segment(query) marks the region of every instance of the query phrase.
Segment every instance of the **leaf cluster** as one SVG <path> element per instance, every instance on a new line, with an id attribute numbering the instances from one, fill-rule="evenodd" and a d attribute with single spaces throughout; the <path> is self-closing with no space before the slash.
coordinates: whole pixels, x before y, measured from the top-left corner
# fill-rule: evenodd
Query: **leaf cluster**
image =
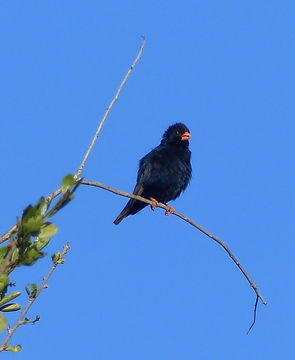
<path id="1" fill-rule="evenodd" d="M 2 313 L 16 311 L 22 307 L 19 304 L 10 302 L 22 293 L 18 291 L 7 293 L 10 283 L 9 275 L 16 267 L 34 265 L 39 259 L 43 258 L 46 254 L 43 250 L 49 243 L 52 237 L 57 233 L 58 229 L 56 225 L 51 220 L 53 216 L 67 205 L 74 198 L 74 193 L 81 181 L 77 181 L 74 175 L 69 174 L 63 178 L 61 185 L 61 195 L 53 205 L 50 198 L 41 197 L 35 205 L 29 204 L 23 211 L 21 218 L 18 219 L 15 230 L 11 233 L 8 245 L 0 247 L 0 333 L 7 327 L 7 319 Z M 25 288 L 30 300 L 37 295 L 38 288 L 36 284 L 31 284 Z M 5 350 L 9 351 L 16 352 L 21 350 L 21 346 L 10 346 L 6 345 Z M 58 255 L 58 253 L 52 257 L 53 262 L 62 263 L 63 258 L 55 259 Z M 22 324 L 35 322 L 28 319 Z"/>

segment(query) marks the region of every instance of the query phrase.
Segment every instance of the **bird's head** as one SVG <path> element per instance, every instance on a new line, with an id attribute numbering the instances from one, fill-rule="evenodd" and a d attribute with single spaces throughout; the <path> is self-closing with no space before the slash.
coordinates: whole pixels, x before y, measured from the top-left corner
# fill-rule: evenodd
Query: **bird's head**
<path id="1" fill-rule="evenodd" d="M 182 123 L 177 123 L 175 124 L 170 126 L 165 132 L 163 136 L 162 143 L 169 144 L 177 144 L 185 146 L 187 146 L 191 136 L 188 128 Z"/>

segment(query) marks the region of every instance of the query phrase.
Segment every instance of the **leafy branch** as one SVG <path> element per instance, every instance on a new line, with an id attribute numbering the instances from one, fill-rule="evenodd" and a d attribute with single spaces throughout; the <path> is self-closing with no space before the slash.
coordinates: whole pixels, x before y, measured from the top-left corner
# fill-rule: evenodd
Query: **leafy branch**
<path id="1" fill-rule="evenodd" d="M 12 346 L 8 345 L 11 338 L 19 326 L 37 322 L 40 318 L 40 316 L 36 316 L 35 320 L 30 320 L 26 317 L 28 312 L 33 304 L 39 296 L 43 290 L 48 287 L 48 281 L 52 274 L 55 270 L 59 264 L 64 264 L 64 255 L 69 251 L 70 247 L 68 243 L 66 243 L 63 248 L 61 252 L 56 253 L 52 256 L 53 264 L 46 276 L 43 279 L 42 283 L 38 289 L 35 284 L 31 284 L 31 287 L 27 286 L 26 289 L 29 299 L 29 301 L 20 314 L 14 325 L 10 328 L 8 328 L 6 337 L 5 337 L 0 346 L 0 352 L 5 351 L 19 352 L 22 348 L 21 345 Z"/>
<path id="2" fill-rule="evenodd" d="M 6 304 L 21 294 L 21 292 L 16 292 L 6 295 L 10 283 L 8 275 L 17 267 L 24 265 L 33 265 L 39 259 L 46 255 L 42 250 L 47 246 L 50 241 L 52 236 L 57 232 L 57 227 L 52 223 L 47 221 L 52 217 L 73 199 L 74 193 L 82 180 L 81 175 L 87 160 L 96 142 L 104 124 L 111 110 L 118 99 L 123 88 L 135 67 L 141 58 L 142 53 L 145 46 L 145 39 L 143 36 L 142 43 L 136 57 L 120 84 L 118 89 L 114 97 L 107 108 L 92 140 L 75 175 L 68 175 L 64 178 L 60 187 L 47 197 L 42 197 L 35 206 L 29 205 L 23 212 L 21 219 L 17 219 L 16 224 L 0 237 L 0 244 L 9 240 L 8 245 L 0 247 L 0 312 L 16 311 L 22 307 L 18 304 Z M 0 351 L 9 351 L 16 352 L 21 350 L 21 346 L 8 346 L 8 341 L 19 326 L 24 324 L 33 323 L 39 320 L 39 317 L 33 320 L 28 320 L 25 316 L 36 298 L 45 287 L 47 281 L 56 267 L 61 261 L 63 255 L 68 250 L 68 244 L 61 254 L 61 259 L 54 258 L 54 264 L 38 290 L 36 284 L 31 284 L 31 288 L 26 288 L 30 301 L 24 309 L 14 327 L 8 330 L 8 334 L 0 347 Z M 0 333 L 7 327 L 7 319 L 0 313 Z M 50 207 L 52 201 L 60 195 L 54 206 Z"/>
<path id="3" fill-rule="evenodd" d="M 47 246 L 51 239 L 57 232 L 57 228 L 53 223 L 49 221 L 53 216 L 70 202 L 74 198 L 74 193 L 81 181 L 77 181 L 73 175 L 67 175 L 62 182 L 61 188 L 62 194 L 56 203 L 51 206 L 51 199 L 47 198 L 41 197 L 37 204 L 27 206 L 23 212 L 22 216 L 17 222 L 14 228 L 10 233 L 10 239 L 9 244 L 0 248 L 0 333 L 7 327 L 7 320 L 3 313 L 21 310 L 21 305 L 15 303 L 9 303 L 22 293 L 18 291 L 7 294 L 10 283 L 9 275 L 16 267 L 32 265 L 38 260 L 47 254 L 42 250 Z M 26 289 L 30 298 L 31 299 L 41 291 L 37 289 L 36 285 L 32 285 L 32 289 L 30 295 L 28 288 Z M 19 346 L 15 347 L 11 347 L 4 343 L 1 349 L 15 352 L 21 349 Z M 16 329 L 22 323 L 18 323 L 12 332 L 13 334 Z M 12 336 L 9 328 L 7 337 Z M 26 313 L 30 306 L 20 314 Z M 25 321 L 31 323 L 36 321 Z"/>
<path id="4" fill-rule="evenodd" d="M 10 234 L 10 241 L 8 245 L 1 248 L 0 257 L 0 273 L 2 277 L 6 275 L 8 285 L 8 275 L 17 267 L 24 265 L 32 265 L 39 259 L 46 255 L 42 250 L 46 247 L 50 240 L 57 232 L 57 228 L 53 223 L 48 220 L 64 207 L 73 199 L 74 193 L 81 181 L 76 181 L 73 175 L 68 175 L 63 179 L 61 189 L 63 194 L 55 204 L 50 208 L 51 201 L 42 196 L 36 205 L 30 205 L 26 207 L 20 220 L 18 220 L 14 230 Z M 0 283 L 0 291 L 5 292 L 6 286 L 1 287 Z"/>

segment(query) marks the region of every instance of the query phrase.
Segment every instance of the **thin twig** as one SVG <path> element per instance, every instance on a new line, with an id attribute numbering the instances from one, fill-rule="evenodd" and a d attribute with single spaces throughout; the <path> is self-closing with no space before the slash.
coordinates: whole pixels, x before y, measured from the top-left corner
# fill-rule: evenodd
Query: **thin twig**
<path id="1" fill-rule="evenodd" d="M 111 110 L 115 103 L 118 99 L 121 92 L 125 84 L 130 76 L 136 65 L 141 58 L 142 53 L 144 49 L 146 40 L 145 41 L 145 37 L 142 38 L 142 43 L 139 50 L 137 55 L 131 66 L 124 77 L 114 97 L 107 108 L 105 112 L 101 121 L 100 122 L 95 134 L 85 155 L 76 174 L 77 178 L 79 178 L 83 171 L 86 162 L 96 142 L 104 124 Z"/>
<path id="2" fill-rule="evenodd" d="M 33 296 L 29 298 L 29 300 L 27 304 L 20 314 L 13 327 L 9 328 L 6 336 L 2 342 L 0 346 L 0 352 L 5 351 L 8 345 L 8 343 L 11 338 L 19 326 L 28 323 L 34 323 L 40 318 L 36 317 L 36 319 L 32 321 L 28 321 L 26 320 L 26 316 L 29 310 L 37 298 L 44 289 L 48 287 L 47 283 L 52 274 L 56 268 L 60 263 L 59 261 L 54 261 L 53 265 L 52 266 L 46 276 L 44 277 L 41 285 Z M 69 243 L 66 243 L 63 248 L 63 249 L 60 254 L 60 258 L 64 258 L 62 257 L 67 253 L 70 248 Z"/>
<path id="3" fill-rule="evenodd" d="M 257 307 L 259 298 L 257 295 L 256 299 L 253 312 L 253 321 L 248 330 L 246 334 L 248 335 L 250 332 L 256 321 L 257 309 Z"/>
<path id="4" fill-rule="evenodd" d="M 0 240 L 0 244 L 4 242 L 9 239 L 12 234 L 16 231 L 17 227 L 16 223 L 15 225 L 14 225 L 5 233 L 1 236 Z"/>
<path id="5" fill-rule="evenodd" d="M 226 244 L 208 231 L 186 216 L 176 211 L 173 214 L 192 225 L 206 235 L 223 247 L 230 257 L 234 262 L 243 274 L 254 291 L 263 304 L 266 305 L 267 303 L 262 296 L 258 288 L 244 268 L 240 263 Z M 146 203 L 152 205 L 153 203 L 152 201 L 139 196 L 121 191 L 110 187 L 101 183 L 85 180 L 80 183 L 83 184 L 98 187 L 119 195 L 126 197 L 135 199 Z M 169 207 L 163 204 L 159 203 L 159 207 L 169 211 L 170 209 Z"/>
<path id="6" fill-rule="evenodd" d="M 114 97 L 109 105 L 106 110 L 101 120 L 94 136 L 92 140 L 76 173 L 76 177 L 79 178 L 83 171 L 87 160 L 96 142 L 104 124 L 111 110 L 118 99 L 121 92 L 123 88 L 135 67 L 140 60 L 145 46 L 146 40 L 144 36 L 142 38 L 142 43 L 137 54 L 137 55 L 128 71 L 120 84 L 118 89 Z M 8 240 L 12 234 L 16 231 L 17 227 L 18 226 L 14 225 L 5 233 L 0 237 L 0 244 Z M 46 198 L 47 201 L 51 201 L 61 193 L 61 188 L 59 188 Z"/>

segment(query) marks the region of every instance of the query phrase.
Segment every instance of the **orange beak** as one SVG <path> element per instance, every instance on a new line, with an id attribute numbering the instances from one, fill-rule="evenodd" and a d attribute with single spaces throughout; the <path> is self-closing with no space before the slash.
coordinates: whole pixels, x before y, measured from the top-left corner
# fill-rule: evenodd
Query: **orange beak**
<path id="1" fill-rule="evenodd" d="M 187 130 L 186 132 L 182 134 L 181 139 L 182 141 L 186 141 L 190 140 L 191 136 L 191 135 Z"/>

